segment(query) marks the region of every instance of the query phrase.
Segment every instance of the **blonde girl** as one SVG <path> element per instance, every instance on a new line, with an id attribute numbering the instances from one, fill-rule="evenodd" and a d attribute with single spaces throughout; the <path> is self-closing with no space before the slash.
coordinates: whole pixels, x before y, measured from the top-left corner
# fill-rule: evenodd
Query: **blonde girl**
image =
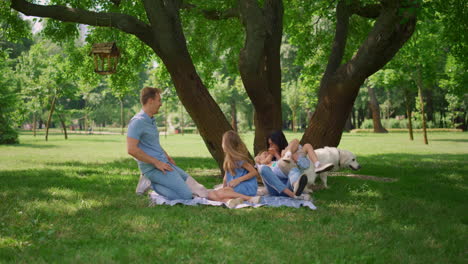
<path id="1" fill-rule="evenodd" d="M 234 203 L 238 204 L 247 201 L 254 203 L 259 203 L 260 197 L 256 196 L 258 186 L 256 178 L 258 174 L 257 170 L 254 168 L 253 163 L 249 157 L 248 150 L 237 133 L 231 130 L 224 133 L 222 140 L 222 146 L 225 156 L 223 166 L 225 173 L 223 181 L 223 188 L 213 191 L 208 194 L 208 199 L 217 201 L 228 202 L 232 205 Z"/>

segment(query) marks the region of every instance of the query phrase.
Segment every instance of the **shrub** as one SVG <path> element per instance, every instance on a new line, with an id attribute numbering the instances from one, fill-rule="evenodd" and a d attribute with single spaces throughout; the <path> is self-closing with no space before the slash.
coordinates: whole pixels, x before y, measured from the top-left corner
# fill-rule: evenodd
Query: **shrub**
<path id="1" fill-rule="evenodd" d="M 371 119 L 367 119 L 362 122 L 364 123 L 362 123 L 360 128 L 363 129 L 372 129 L 373 127 L 373 120 Z"/>
<path id="2" fill-rule="evenodd" d="M 0 127 L 0 144 L 18 144 L 19 142 L 18 138 L 18 134 L 16 130 L 10 127 L 6 126 L 5 127 L 1 126 Z"/>

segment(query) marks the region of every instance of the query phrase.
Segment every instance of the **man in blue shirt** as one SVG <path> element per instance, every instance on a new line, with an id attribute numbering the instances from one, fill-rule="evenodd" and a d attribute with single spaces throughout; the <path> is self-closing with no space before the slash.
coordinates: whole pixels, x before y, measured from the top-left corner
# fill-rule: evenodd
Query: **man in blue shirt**
<path id="1" fill-rule="evenodd" d="M 142 105 L 142 110 L 133 117 L 129 123 L 127 135 L 127 148 L 128 154 L 134 157 L 137 161 L 141 173 L 149 179 L 152 183 L 153 188 L 157 193 L 166 197 L 171 200 L 178 199 L 192 199 L 192 192 L 185 182 L 190 176 L 177 166 L 174 161 L 162 148 L 159 141 L 159 133 L 153 116 L 157 114 L 162 104 L 161 99 L 161 90 L 156 88 L 146 87 L 141 90 L 140 101 Z"/>

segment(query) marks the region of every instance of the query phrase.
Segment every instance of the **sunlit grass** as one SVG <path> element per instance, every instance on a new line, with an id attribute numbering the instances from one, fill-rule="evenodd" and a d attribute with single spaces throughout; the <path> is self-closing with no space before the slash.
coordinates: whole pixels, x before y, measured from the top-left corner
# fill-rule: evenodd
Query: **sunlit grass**
<path id="1" fill-rule="evenodd" d="M 139 175 L 135 161 L 126 154 L 124 135 L 71 135 L 67 141 L 60 134 L 53 134 L 46 143 L 43 135 L 33 137 L 29 132 L 20 136 L 20 146 L 0 146 L 0 262 L 67 263 L 98 263 L 129 262 L 162 263 L 184 262 L 193 263 L 246 263 L 467 263 L 468 216 L 466 202 L 468 191 L 468 135 L 464 133 L 429 133 L 429 145 L 423 145 L 421 134 L 415 134 L 415 141 L 409 141 L 406 133 L 377 134 L 344 134 L 340 147 L 354 152 L 363 167 L 358 173 L 371 176 L 395 178 L 397 182 L 377 182 L 345 177 L 330 177 L 328 181 L 331 188 L 314 193 L 314 202 L 319 210 L 284 208 L 264 208 L 235 210 L 213 207 L 164 206 L 148 207 L 148 198 L 136 196 L 134 190 Z M 180 166 L 209 188 L 221 181 L 217 167 L 198 134 L 161 136 L 161 144 Z M 251 149 L 253 132 L 241 135 Z M 289 140 L 294 137 L 300 138 L 301 134 L 286 133 Z"/>

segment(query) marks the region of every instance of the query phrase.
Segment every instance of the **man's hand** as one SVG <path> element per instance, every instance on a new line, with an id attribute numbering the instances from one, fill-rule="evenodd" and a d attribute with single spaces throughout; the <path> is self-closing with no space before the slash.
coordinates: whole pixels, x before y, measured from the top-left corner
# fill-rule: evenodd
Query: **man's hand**
<path id="1" fill-rule="evenodd" d="M 165 174 L 166 174 L 166 171 L 173 171 L 173 168 L 167 163 L 161 161 L 157 161 L 152 165 L 156 166 L 154 167 L 161 171 Z"/>
<path id="2" fill-rule="evenodd" d="M 174 165 L 176 165 L 175 161 L 167 154 L 168 153 L 164 151 L 165 154 L 167 159 L 168 159 L 168 161 Z"/>
<path id="3" fill-rule="evenodd" d="M 237 186 L 241 181 L 238 179 L 234 179 L 228 183 L 228 186 L 233 188 Z"/>
<path id="4" fill-rule="evenodd" d="M 170 163 L 173 163 L 171 164 L 176 165 L 175 161 L 169 156 L 167 156 L 168 159 Z"/>

